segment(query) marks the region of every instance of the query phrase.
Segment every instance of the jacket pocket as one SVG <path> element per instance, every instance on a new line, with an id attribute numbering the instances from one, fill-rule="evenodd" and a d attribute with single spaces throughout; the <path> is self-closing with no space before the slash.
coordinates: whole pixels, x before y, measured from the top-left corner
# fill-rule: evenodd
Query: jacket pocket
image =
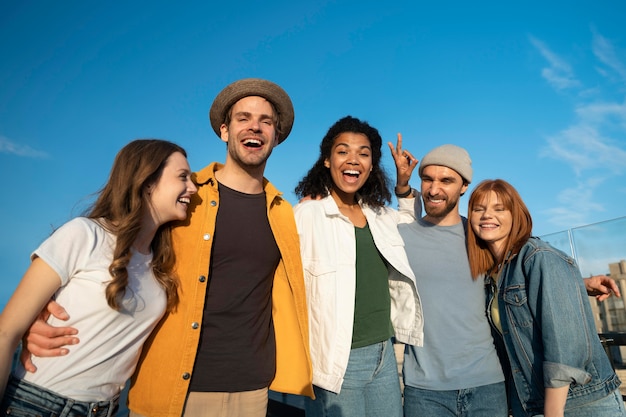
<path id="1" fill-rule="evenodd" d="M 528 298 L 525 287 L 524 285 L 513 285 L 505 288 L 502 296 L 507 315 L 512 323 L 512 324 L 523 327 L 531 327 L 533 319 L 528 304 Z"/>
<path id="2" fill-rule="evenodd" d="M 310 346 L 311 356 L 316 376 L 332 374 L 336 356 L 337 350 L 333 344 L 336 340 L 337 326 L 337 297 L 336 266 L 326 262 L 308 259 L 304 260 L 305 280 L 309 318 Z"/>
<path id="3" fill-rule="evenodd" d="M 327 262 L 316 260 L 304 260 L 305 281 L 305 285 L 309 302 L 315 302 L 326 299 L 328 301 L 328 297 L 333 297 L 336 287 L 336 274 L 337 266 Z M 318 307 L 313 305 L 313 308 Z"/>

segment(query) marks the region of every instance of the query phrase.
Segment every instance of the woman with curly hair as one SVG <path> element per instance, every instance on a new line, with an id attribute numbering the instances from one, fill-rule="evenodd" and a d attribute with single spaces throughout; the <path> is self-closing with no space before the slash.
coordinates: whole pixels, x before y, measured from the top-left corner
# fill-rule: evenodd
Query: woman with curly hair
<path id="1" fill-rule="evenodd" d="M 143 343 L 165 312 L 174 309 L 178 300 L 178 281 L 173 272 L 174 259 L 169 222 L 186 219 L 191 196 L 196 192 L 184 149 L 173 143 L 161 140 L 146 139 L 129 142 L 116 156 L 109 179 L 86 216 L 74 218 L 59 228 L 33 252 L 31 264 L 0 316 L 0 393 L 3 397 L 0 410 L 3 415 L 71 415 L 114 416 L 121 389 L 135 369 Z M 64 356 L 47 358 L 34 358 L 35 373 L 26 372 L 19 364 L 10 377 L 12 357 L 21 338 L 52 296 L 65 307 L 70 317 L 66 324 L 79 330 L 81 344 Z M 54 323 L 58 320 L 51 317 L 48 322 Z"/>
<path id="2" fill-rule="evenodd" d="M 391 199 L 387 177 L 381 164 L 382 138 L 377 130 L 364 121 L 348 116 L 336 121 L 321 142 L 319 159 L 296 187 L 296 194 L 305 199 L 294 208 L 300 239 L 309 312 L 311 356 L 313 368 L 313 381 L 316 400 L 306 399 L 306 416 L 402 416 L 402 402 L 392 337 L 406 343 L 422 345 L 423 321 L 420 299 L 397 226 L 399 221 L 413 221 L 413 203 L 412 192 L 407 182 L 418 161 L 401 148 L 401 135 L 396 149 L 389 143 L 399 176 L 396 190 L 401 206 L 400 213 L 385 206 Z"/>

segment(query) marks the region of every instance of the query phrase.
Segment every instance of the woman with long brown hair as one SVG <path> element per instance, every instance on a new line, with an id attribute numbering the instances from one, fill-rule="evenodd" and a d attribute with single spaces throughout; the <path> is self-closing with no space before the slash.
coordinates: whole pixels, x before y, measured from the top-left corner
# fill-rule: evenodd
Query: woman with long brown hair
<path id="1" fill-rule="evenodd" d="M 178 300 L 178 282 L 173 270 L 174 259 L 169 222 L 186 219 L 191 196 L 196 192 L 184 149 L 169 141 L 146 139 L 132 141 L 117 154 L 108 181 L 85 217 L 78 217 L 61 226 L 33 252 L 31 264 L 0 316 L 0 392 L 3 396 L 0 412 L 7 415 L 76 415 L 109 416 L 114 414 L 121 389 L 134 370 L 144 341 L 166 311 L 175 308 Z M 9 377 L 13 353 L 23 335 L 51 297 L 63 305 L 71 317 L 65 324 L 78 329 L 82 343 L 63 357 L 33 358 L 38 372 L 30 373 L 19 365 Z M 57 319 L 50 317 L 49 322 L 54 323 Z"/>

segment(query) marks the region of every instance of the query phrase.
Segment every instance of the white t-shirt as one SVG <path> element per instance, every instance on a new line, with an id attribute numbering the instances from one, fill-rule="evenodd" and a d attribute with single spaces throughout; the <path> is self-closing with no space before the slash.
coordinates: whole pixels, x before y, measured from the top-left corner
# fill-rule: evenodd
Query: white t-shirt
<path id="1" fill-rule="evenodd" d="M 105 287 L 111 279 L 108 269 L 112 259 L 116 238 L 93 220 L 79 217 L 70 221 L 57 230 L 33 253 L 32 257 L 39 257 L 55 270 L 61 279 L 61 287 L 53 297 L 65 308 L 71 318 L 67 321 L 61 321 L 52 317 L 47 321 L 54 326 L 70 326 L 78 329 L 79 345 L 69 346 L 70 353 L 64 357 L 42 358 L 34 357 L 33 361 L 38 370 L 34 373 L 28 373 L 19 365 L 16 376 L 67 397 L 90 402 L 109 400 L 118 394 L 134 371 L 144 342 L 163 315 L 166 307 L 166 293 L 155 279 L 150 266 L 152 256 L 134 252 L 128 266 L 129 283 L 119 312 L 108 306 L 105 295 Z"/>

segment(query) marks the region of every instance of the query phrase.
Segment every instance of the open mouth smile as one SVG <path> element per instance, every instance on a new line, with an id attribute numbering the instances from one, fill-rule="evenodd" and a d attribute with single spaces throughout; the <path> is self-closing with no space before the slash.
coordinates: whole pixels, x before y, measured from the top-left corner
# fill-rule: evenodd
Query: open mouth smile
<path id="1" fill-rule="evenodd" d="M 254 138 L 244 139 L 243 144 L 244 146 L 252 148 L 259 148 L 263 146 L 263 142 L 259 139 Z"/>

